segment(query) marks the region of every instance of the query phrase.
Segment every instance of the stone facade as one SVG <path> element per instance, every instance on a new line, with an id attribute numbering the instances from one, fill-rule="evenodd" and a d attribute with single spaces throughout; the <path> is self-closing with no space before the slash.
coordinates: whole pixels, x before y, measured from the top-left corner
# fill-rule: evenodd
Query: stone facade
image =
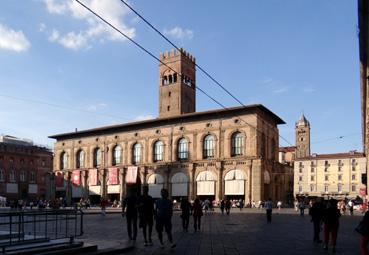
<path id="1" fill-rule="evenodd" d="M 314 154 L 309 157 L 297 159 L 294 164 L 294 193 L 296 197 L 301 196 L 327 196 L 337 198 L 356 198 L 356 196 L 360 195 L 360 189 L 364 187 L 362 183 L 366 178 L 366 159 L 363 154 L 353 151 L 348 153 L 326 154 Z"/>
<path id="2" fill-rule="evenodd" d="M 53 154 L 49 149 L 42 147 L 34 146 L 32 142 L 15 138 L 10 136 L 0 136 L 0 195 L 6 197 L 9 201 L 18 199 L 31 200 L 36 200 L 36 198 L 49 198 L 50 184 L 49 179 L 52 169 Z"/>
<path id="3" fill-rule="evenodd" d="M 136 166 L 138 170 L 139 183 L 148 184 L 153 196 L 158 196 L 157 191 L 164 187 L 168 189 L 171 197 L 185 196 L 193 199 L 198 196 L 219 200 L 226 195 L 238 199 L 243 199 L 247 202 L 263 200 L 271 197 L 276 200 L 286 201 L 286 191 L 291 173 L 286 173 L 281 165 L 277 162 L 279 138 L 277 125 L 285 122 L 262 105 L 253 105 L 201 112 L 194 112 L 195 96 L 173 91 L 184 86 L 191 91 L 195 88 L 194 58 L 183 51 L 181 57 L 179 52 L 161 54 L 160 58 L 167 61 L 171 57 L 176 59 L 170 67 L 187 76 L 186 85 L 181 82 L 174 82 L 174 73 L 163 71 L 164 67 L 160 64 L 160 80 L 159 84 L 160 96 L 159 118 L 154 119 L 50 136 L 56 140 L 55 146 L 54 173 L 64 176 L 64 182 L 57 189 L 60 195 L 66 195 L 68 200 L 91 196 L 121 200 L 125 194 L 127 186 L 125 177 L 130 167 Z M 110 171 L 118 171 L 118 181 L 111 185 L 109 175 Z M 82 180 L 77 185 L 73 185 L 74 176 L 77 172 Z M 92 174 L 97 172 L 97 180 L 92 186 L 90 181 Z M 172 83 L 163 81 L 164 77 L 171 75 Z M 168 97 L 170 91 L 171 98 L 175 98 L 174 104 Z M 179 102 L 183 102 L 181 107 L 177 107 Z M 168 103 L 171 111 L 166 111 Z M 84 157 L 80 157 L 82 150 Z"/>

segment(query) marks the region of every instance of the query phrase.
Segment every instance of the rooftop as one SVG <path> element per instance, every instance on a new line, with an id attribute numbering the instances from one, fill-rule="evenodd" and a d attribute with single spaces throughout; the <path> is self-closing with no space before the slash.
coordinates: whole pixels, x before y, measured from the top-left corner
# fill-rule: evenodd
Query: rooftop
<path id="1" fill-rule="evenodd" d="M 350 158 L 365 157 L 365 156 L 363 152 L 351 151 L 349 152 L 340 153 L 324 154 L 317 154 L 315 153 L 308 157 L 307 157 L 296 159 L 296 161 L 312 160 L 321 159 L 335 159 L 346 158 Z"/>
<path id="2" fill-rule="evenodd" d="M 282 119 L 267 108 L 260 104 L 254 104 L 252 105 L 242 106 L 223 109 L 212 110 L 200 112 L 191 113 L 168 117 L 151 119 L 142 121 L 132 122 L 114 125 L 100 127 L 96 128 L 73 132 L 58 134 L 49 136 L 49 138 L 60 139 L 64 139 L 77 137 L 86 136 L 94 134 L 103 134 L 111 132 L 135 130 L 135 129 L 144 128 L 150 125 L 165 125 L 172 124 L 179 121 L 197 121 L 199 117 L 207 117 L 218 118 L 222 115 L 228 114 L 228 115 L 232 114 L 236 116 L 238 114 L 251 113 L 255 113 L 255 111 L 260 111 L 266 114 L 270 117 L 275 121 L 276 125 L 285 123 Z"/>

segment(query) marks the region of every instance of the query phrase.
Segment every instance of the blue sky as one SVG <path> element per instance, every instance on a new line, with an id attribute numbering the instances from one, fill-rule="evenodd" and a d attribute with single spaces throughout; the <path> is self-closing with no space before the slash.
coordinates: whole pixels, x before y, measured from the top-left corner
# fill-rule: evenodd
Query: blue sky
<path id="1" fill-rule="evenodd" d="M 361 129 L 360 96 L 356 1 L 336 0 L 297 1 L 293 0 L 270 0 L 206 1 L 130 0 L 130 4 L 179 46 L 183 47 L 195 56 L 198 63 L 240 99 L 244 104 L 261 103 L 285 120 L 287 124 L 279 126 L 280 134 L 294 145 L 294 124 L 303 111 L 311 124 L 312 151 L 318 153 L 342 152 L 355 149 L 361 151 Z M 54 134 L 140 119 L 157 117 L 158 111 L 158 63 L 129 42 L 95 19 L 72 0 L 38 0 L 22 1 L 2 0 L 0 11 L 0 133 L 33 139 L 36 143 L 52 145 L 54 141 L 46 136 Z M 145 25 L 118 0 L 80 0 L 106 18 L 156 55 L 172 48 L 167 43 Z M 227 106 L 236 106 L 236 103 L 198 70 L 196 84 Z M 198 92 L 197 97 L 197 111 L 215 109 L 220 107 Z M 289 145 L 280 138 L 280 145 Z"/>

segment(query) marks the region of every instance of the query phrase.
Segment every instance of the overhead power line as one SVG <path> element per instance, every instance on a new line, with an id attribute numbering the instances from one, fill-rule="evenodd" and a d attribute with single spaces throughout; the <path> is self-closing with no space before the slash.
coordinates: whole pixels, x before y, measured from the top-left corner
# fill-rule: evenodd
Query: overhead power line
<path id="1" fill-rule="evenodd" d="M 175 70 L 160 59 L 140 44 L 134 40 L 104 18 L 89 7 L 87 6 L 79 0 L 74 0 L 87 10 L 114 30 L 123 36 L 135 45 L 140 49 L 160 63 L 175 73 L 179 73 L 178 74 L 181 78 L 183 75 L 176 70 Z M 206 92 L 198 86 L 196 84 L 195 88 L 201 92 L 210 99 L 217 104 L 226 110 L 230 109 L 228 108 Z M 256 130 L 260 131 L 258 128 L 250 124 L 244 120 L 243 121 L 242 117 L 238 116 L 238 118 L 246 124 L 252 127 Z M 279 135 L 279 137 L 290 145 L 293 146 L 288 140 Z M 171 44 L 182 54 L 182 50 L 180 49 L 172 43 Z M 238 102 L 243 106 L 242 102 Z M 161 35 L 166 38 L 162 33 Z M 156 28 L 155 31 L 159 31 Z M 143 18 L 141 15 L 139 16 Z M 132 9 L 134 8 L 129 8 Z M 152 25 L 151 26 L 154 28 Z"/>

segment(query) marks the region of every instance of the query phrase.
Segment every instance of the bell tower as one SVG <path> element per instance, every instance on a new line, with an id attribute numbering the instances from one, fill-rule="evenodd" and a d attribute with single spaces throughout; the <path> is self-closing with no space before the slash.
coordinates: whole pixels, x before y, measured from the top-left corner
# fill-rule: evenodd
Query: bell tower
<path id="1" fill-rule="evenodd" d="M 196 110 L 196 95 L 195 58 L 184 50 L 180 48 L 180 51 L 176 50 L 173 50 L 169 52 L 160 53 L 160 59 L 163 63 L 159 63 L 159 74 L 160 78 L 159 83 L 159 118 L 168 117 L 195 112 Z"/>
<path id="2" fill-rule="evenodd" d="M 310 156 L 310 124 L 309 122 L 305 117 L 303 113 L 300 118 L 296 123 L 295 127 L 296 147 L 296 158 L 301 158 Z"/>

